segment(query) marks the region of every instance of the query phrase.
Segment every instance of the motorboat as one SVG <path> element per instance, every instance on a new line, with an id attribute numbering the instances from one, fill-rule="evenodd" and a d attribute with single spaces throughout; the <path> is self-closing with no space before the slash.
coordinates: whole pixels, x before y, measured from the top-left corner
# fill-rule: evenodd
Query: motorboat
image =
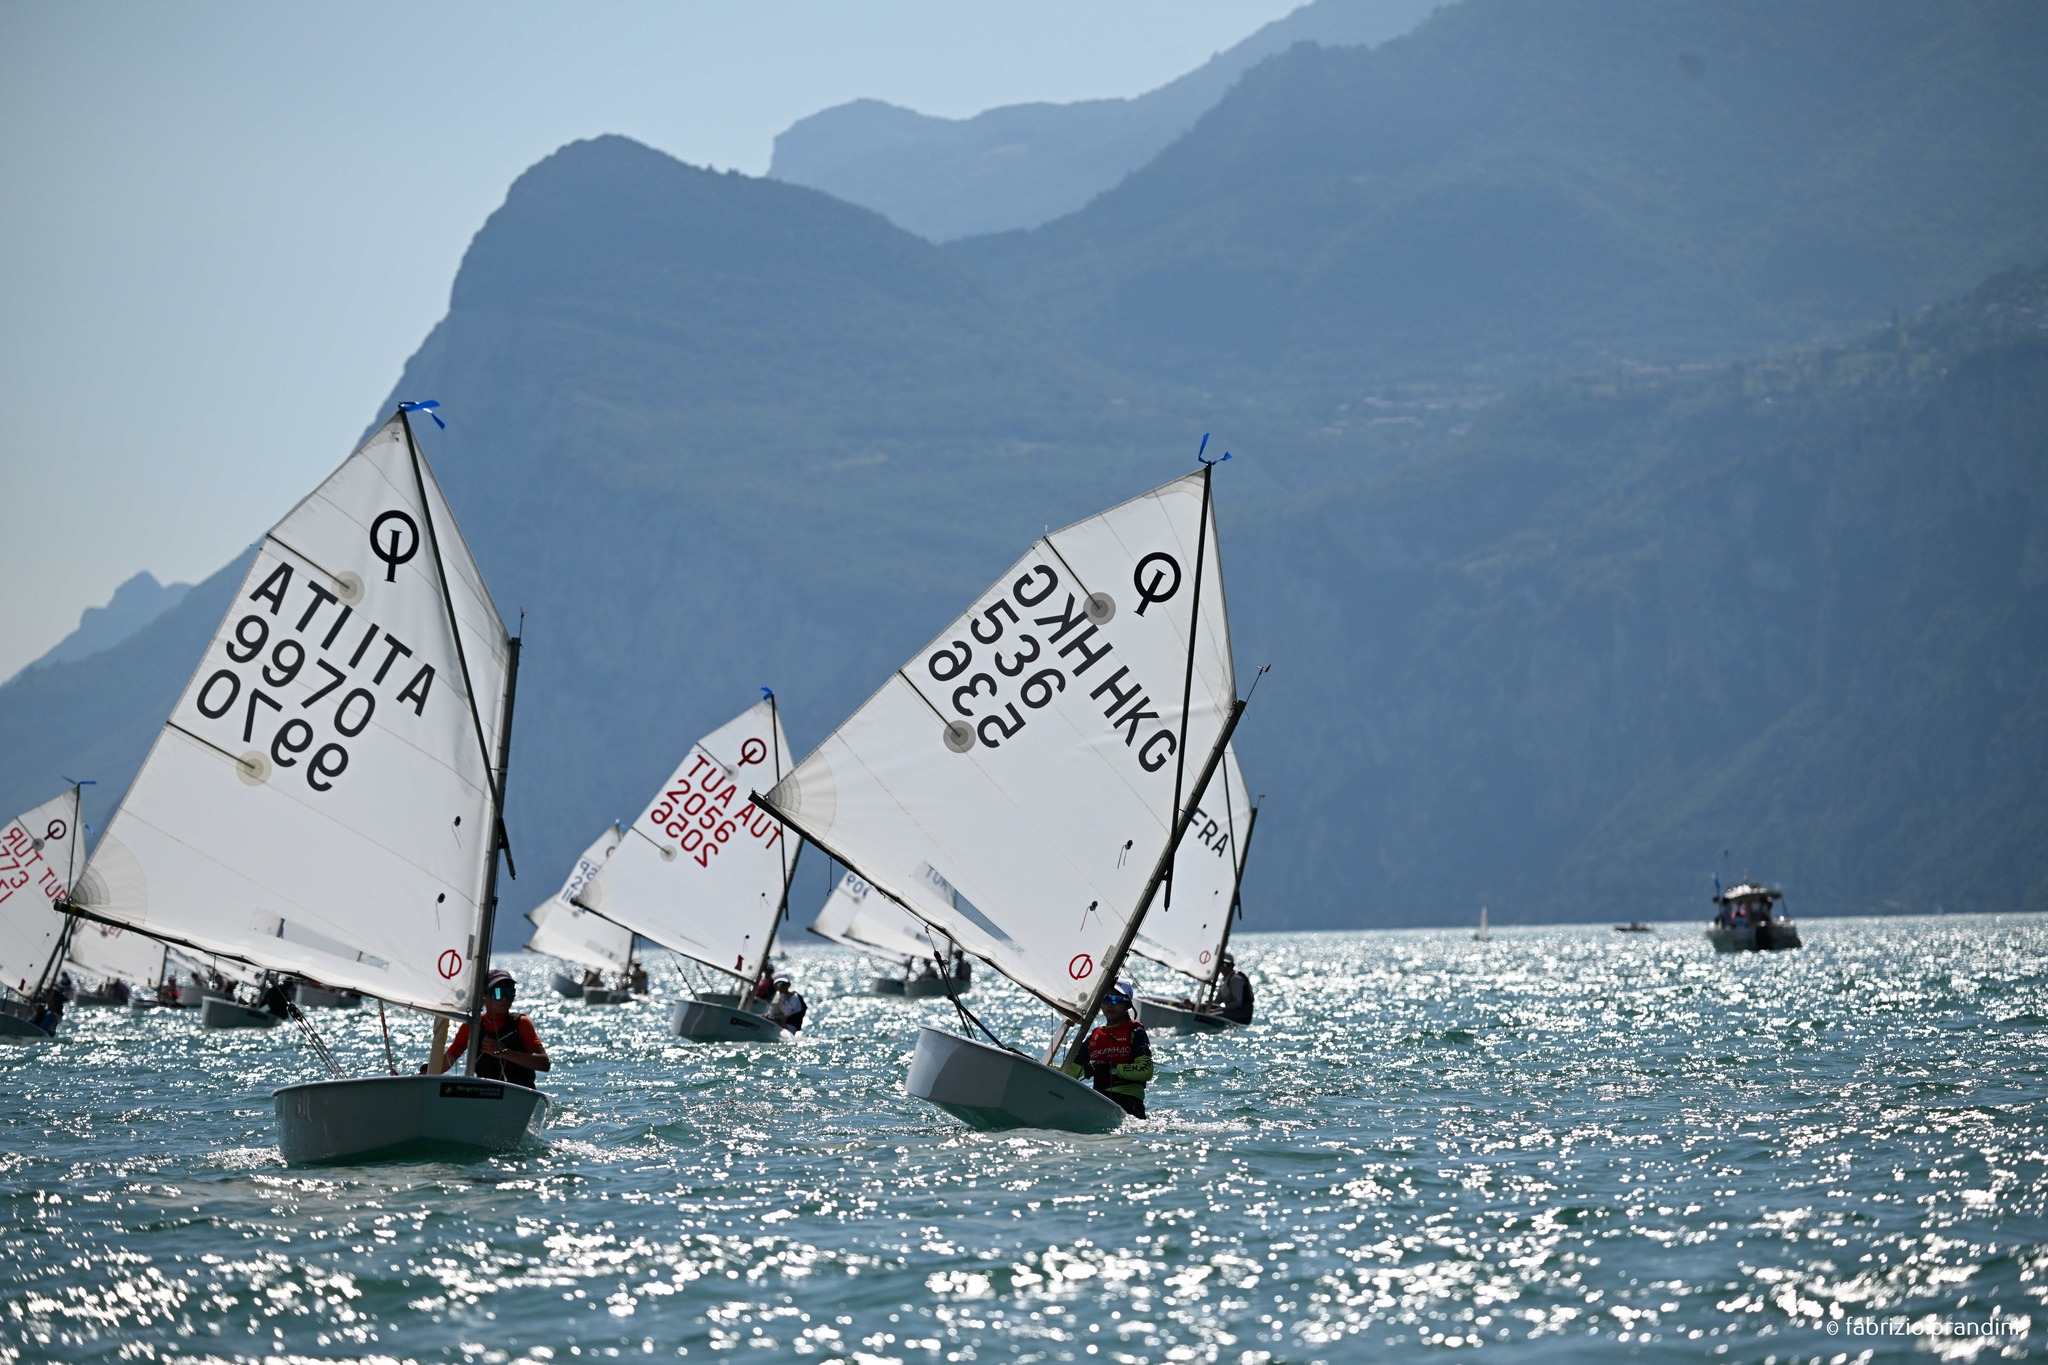
<path id="1" fill-rule="evenodd" d="M 1706 931 L 1717 952 L 1776 951 L 1800 948 L 1803 942 L 1796 924 L 1780 910 L 1781 892 L 1745 882 L 1730 889 L 1717 892 L 1712 899 L 1719 912 Z"/>

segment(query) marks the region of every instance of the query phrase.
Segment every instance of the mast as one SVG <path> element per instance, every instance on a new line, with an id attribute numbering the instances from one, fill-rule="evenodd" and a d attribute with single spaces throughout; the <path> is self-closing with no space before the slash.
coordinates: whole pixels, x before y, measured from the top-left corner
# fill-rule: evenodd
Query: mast
<path id="1" fill-rule="evenodd" d="M 778 854 L 783 861 L 783 886 L 776 914 L 771 923 L 761 956 L 761 969 L 766 969 L 781 925 L 787 917 L 789 895 L 801 849 L 801 842 L 795 858 L 787 851 L 789 828 L 784 824 L 781 838 L 778 842 Z M 778 703 L 773 690 L 763 686 L 762 691 L 769 702 L 771 711 L 771 744 L 774 758 L 776 783 L 780 782 L 784 773 L 781 766 L 780 743 L 781 732 Z"/>
<path id="2" fill-rule="evenodd" d="M 1084 1029 L 1099 1008 L 1103 996 L 1115 985 L 1131 945 L 1162 882 L 1165 886 L 1165 908 L 1170 910 L 1172 894 L 1171 870 L 1175 856 L 1191 823 L 1195 807 L 1192 800 L 1183 807 L 1186 738 L 1201 617 L 1203 579 L 1212 501 L 1213 465 L 1204 462 L 1201 510 L 1198 525 L 1198 549 L 1193 584 L 1188 645 L 1176 757 L 1172 836 L 1160 858 L 1139 901 L 1139 909 L 1126 926 L 1109 960 L 1112 965 L 1092 994 L 1079 1022 Z M 1194 788 L 1194 800 L 1199 800 L 1222 759 L 1246 703 L 1237 698 Z M 1050 1065 L 1069 1029 L 1064 1023 L 1047 1050 L 1046 1063 Z"/>
<path id="3" fill-rule="evenodd" d="M 1226 954 L 1235 923 L 1242 916 L 1241 886 L 1259 810 L 1258 806 L 1252 806 L 1243 836 L 1238 846 L 1239 854 L 1235 874 L 1230 912 L 1225 917 L 1224 932 L 1217 949 L 1218 965 Z M 1217 977 L 1213 973 L 1206 985 L 1208 998 L 1215 999 Z"/>
<path id="4" fill-rule="evenodd" d="M 502 815 L 521 640 L 517 636 L 508 638 L 507 676 L 498 748 L 495 754 L 485 739 L 463 641 L 423 473 L 421 456 L 405 404 L 399 411 L 446 616 L 463 682 L 466 702 L 490 784 L 485 884 L 478 924 L 478 940 L 473 950 L 469 1045 L 465 1059 L 465 1074 L 474 1075 L 480 1048 L 484 985 L 488 974 L 495 920 L 498 855 L 502 848 L 510 858 Z"/>
<path id="5" fill-rule="evenodd" d="M 1195 807 L 1191 804 L 1176 820 L 1171 841 L 1162 853 L 1148 881 L 1145 893 L 1139 903 L 1141 908 L 1121 937 L 1110 959 L 1115 965 L 1095 990 L 1079 1022 L 1084 1028 L 1100 1008 L 1102 997 L 1115 985 L 1118 973 L 1148 906 L 1169 872 L 1176 851 L 1192 822 Z M 1202 770 L 1194 790 L 1197 801 L 1221 760 L 1246 705 L 1243 699 L 1234 702 L 1229 716 Z M 1074 1021 L 1065 1021 L 1048 1049 L 1045 1060 L 1049 1066 Z"/>
<path id="6" fill-rule="evenodd" d="M 79 923 L 78 917 L 52 904 L 51 911 L 64 915 L 64 922 L 38 980 L 31 1000 L 39 997 L 56 981 Z M 75 879 L 76 850 L 81 842 L 82 784 L 74 783 L 72 789 L 73 801 L 70 844 L 71 852 L 65 871 L 66 879 L 64 888 L 67 906 L 72 885 Z"/>

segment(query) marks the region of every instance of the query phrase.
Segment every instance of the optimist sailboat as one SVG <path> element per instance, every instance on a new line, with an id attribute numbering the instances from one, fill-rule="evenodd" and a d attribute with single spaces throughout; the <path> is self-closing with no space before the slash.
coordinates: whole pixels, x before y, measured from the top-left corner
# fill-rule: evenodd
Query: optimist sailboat
<path id="1" fill-rule="evenodd" d="M 1149 1031 L 1218 1032 L 1241 1027 L 1208 1006 L 1236 916 L 1241 914 L 1240 885 L 1257 815 L 1246 790 L 1233 745 L 1226 753 L 1223 765 L 1200 804 L 1187 836 L 1176 853 L 1171 878 L 1174 889 L 1171 906 L 1147 914 L 1133 943 L 1133 951 L 1192 979 L 1199 990 L 1188 1004 L 1155 995 L 1139 996 L 1140 1016 Z"/>
<path id="2" fill-rule="evenodd" d="M 773 693 L 764 688 L 763 700 L 696 743 L 578 897 L 579 906 L 735 981 L 734 990 L 696 993 L 676 1007 L 670 1024 L 675 1035 L 699 1040 L 774 1041 L 783 1035 L 777 1024 L 745 1008 L 785 911 L 796 855 L 781 823 L 745 795 L 750 783 L 781 776 L 788 751 Z"/>
<path id="3" fill-rule="evenodd" d="M 598 915 L 584 904 L 585 893 L 592 894 L 600 874 L 626 835 L 623 828 L 614 823 L 586 849 L 557 894 L 526 913 L 534 928 L 527 944 L 528 951 L 550 955 L 600 972 L 610 970 L 627 976 L 633 967 L 634 932 Z M 558 973 L 552 983 L 558 993 L 573 998 L 590 999 L 591 1003 L 616 1003 L 625 993 L 603 991 L 600 999 L 591 997 L 590 989 Z"/>
<path id="4" fill-rule="evenodd" d="M 896 964 L 904 976 L 882 975 L 873 979 L 873 994 L 930 996 L 945 993 L 959 994 L 967 987 L 945 975 L 949 965 L 930 927 L 872 889 L 856 872 L 843 875 L 808 931 L 875 959 Z M 932 964 L 930 975 L 913 975 L 910 968 L 921 962 Z"/>
<path id="5" fill-rule="evenodd" d="M 38 1007 L 56 983 L 76 921 L 55 909 L 67 900 L 77 869 L 81 829 L 80 788 L 74 785 L 71 790 L 15 818 L 0 831 L 0 1040 L 40 1040 L 54 1036 L 55 1020 Z"/>
<path id="6" fill-rule="evenodd" d="M 136 990 L 153 988 L 165 977 L 168 950 L 163 944 L 140 933 L 95 921 L 77 920 L 64 958 L 67 969 L 98 984 L 91 993 L 82 992 L 74 1004 L 123 1005 L 133 1003 Z"/>
<path id="7" fill-rule="evenodd" d="M 1042 1061 L 1006 1046 L 927 1027 L 919 1034 L 906 1089 L 976 1127 L 1034 1126 L 1105 1132 L 1123 1122 L 1122 1108 L 1052 1065 L 1073 1026 L 1087 1026 L 1116 975 L 1240 716 L 1205 468 L 1043 538 L 761 801 L 895 903 L 1053 1008 L 1058 1019 Z"/>
<path id="8" fill-rule="evenodd" d="M 231 607 L 73 891 L 75 911 L 183 946 L 448 1017 L 478 1019 L 489 958 L 519 642 L 510 638 L 413 435 L 406 404 L 265 537 Z M 281 1150 L 291 1162 L 358 1158 L 426 1145 L 504 1151 L 544 1120 L 548 1102 L 537 1090 L 477 1076 L 474 1041 L 462 1075 L 344 1077 L 319 1048 L 335 1077 L 274 1092 Z"/>

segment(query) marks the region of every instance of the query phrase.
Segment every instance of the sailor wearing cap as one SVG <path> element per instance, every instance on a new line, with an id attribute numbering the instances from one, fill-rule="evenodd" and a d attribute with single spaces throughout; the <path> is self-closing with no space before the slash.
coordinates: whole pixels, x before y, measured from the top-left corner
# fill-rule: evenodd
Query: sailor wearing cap
<path id="1" fill-rule="evenodd" d="M 551 1060 L 528 1016 L 509 1012 L 516 993 L 516 983 L 510 972 L 494 968 L 486 978 L 484 1011 L 481 1018 L 479 1056 L 476 1073 L 479 1077 L 502 1080 L 530 1088 L 535 1087 L 536 1073 L 551 1070 Z M 446 1063 L 451 1065 L 467 1054 L 471 1025 L 465 1021 L 448 1047 Z"/>
<path id="2" fill-rule="evenodd" d="M 1146 1118 L 1145 1087 L 1155 1076 L 1148 1031 L 1132 1017 L 1133 986 L 1122 979 L 1103 997 L 1102 1006 L 1107 1022 L 1092 1031 L 1074 1047 L 1065 1069 L 1071 1076 L 1091 1078 L 1095 1090 L 1107 1096 L 1135 1118 Z"/>
<path id="3" fill-rule="evenodd" d="M 788 977 L 777 977 L 773 983 L 774 996 L 767 1011 L 767 1017 L 788 1032 L 795 1032 L 801 1030 L 807 1010 L 807 1003 L 802 995 L 794 990 Z"/>

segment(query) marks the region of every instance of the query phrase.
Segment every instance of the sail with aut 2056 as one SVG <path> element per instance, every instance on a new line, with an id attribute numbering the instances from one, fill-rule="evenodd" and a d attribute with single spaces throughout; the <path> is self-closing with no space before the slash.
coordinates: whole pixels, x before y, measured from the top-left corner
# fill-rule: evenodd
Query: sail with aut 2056
<path id="1" fill-rule="evenodd" d="M 402 416 L 394 416 L 266 535 L 226 615 L 82 876 L 74 901 L 87 913 L 169 941 L 435 1012 L 464 1013 L 471 1007 L 479 927 L 497 832 L 492 769 L 498 765 L 512 644 L 431 472 L 413 451 Z"/>
<path id="2" fill-rule="evenodd" d="M 785 902 L 796 853 L 781 823 L 748 799 L 751 784 L 770 785 L 787 764 L 788 748 L 774 703 L 766 698 L 697 742 L 628 830 L 594 882 L 598 899 L 585 901 L 607 918 L 665 947 L 751 984 L 761 969 Z"/>
<path id="3" fill-rule="evenodd" d="M 590 967 L 626 971 L 632 963 L 633 931 L 602 917 L 605 890 L 602 874 L 626 833 L 615 823 L 584 851 L 560 891 L 526 914 L 534 928 L 527 945 L 529 951 L 550 955 Z"/>
<path id="4" fill-rule="evenodd" d="M 1176 783 L 1186 762 L 1184 802 L 1198 797 L 1197 778 L 1234 721 L 1237 703 L 1225 605 L 1203 474 L 1191 474 L 1041 539 L 766 796 L 804 835 L 919 918 L 1074 1021 L 1087 1014 L 1108 982 L 1175 832 Z M 1207 548 L 1208 572 L 1194 610 L 1197 554 Z M 1190 668 L 1190 630 L 1197 620 L 1187 714 L 1181 700 Z"/>
<path id="5" fill-rule="evenodd" d="M 73 922 L 52 907 L 69 896 L 81 847 L 79 794 L 75 787 L 0 826 L 0 983 L 18 995 L 31 995 L 43 984 Z"/>
<path id="6" fill-rule="evenodd" d="M 1215 978 L 1236 900 L 1252 809 L 1234 749 L 1231 745 L 1196 809 L 1187 834 L 1176 851 L 1171 874 L 1173 890 L 1169 903 L 1156 904 L 1142 922 L 1132 946 L 1135 952 L 1205 984 Z"/>

